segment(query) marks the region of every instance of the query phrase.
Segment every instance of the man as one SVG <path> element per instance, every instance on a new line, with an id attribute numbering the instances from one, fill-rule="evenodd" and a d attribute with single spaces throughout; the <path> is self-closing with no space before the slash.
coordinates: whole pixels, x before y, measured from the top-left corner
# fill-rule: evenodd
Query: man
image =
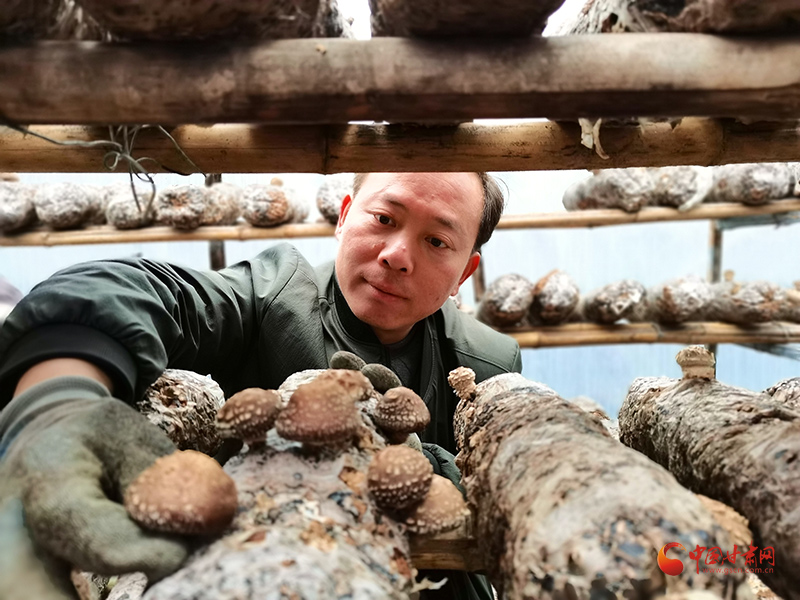
<path id="1" fill-rule="evenodd" d="M 184 541 L 143 531 L 130 521 L 117 501 L 133 478 L 159 456 L 174 450 L 166 436 L 122 402 L 133 403 L 167 366 L 211 374 L 228 395 L 247 387 L 276 388 L 290 373 L 309 368 L 325 368 L 335 350 L 350 350 L 368 361 L 386 364 L 427 402 L 433 420 L 421 439 L 455 452 L 452 420 L 456 398 L 445 383 L 448 371 L 462 364 L 475 369 L 479 381 L 498 373 L 522 370 L 518 344 L 457 311 L 447 299 L 478 268 L 480 246 L 488 240 L 502 212 L 503 196 L 490 176 L 475 173 L 409 174 L 372 173 L 355 177 L 353 198 L 345 197 L 336 231 L 340 244 L 334 264 L 314 269 L 289 245 L 270 248 L 254 259 L 215 273 L 203 273 L 145 260 L 125 260 L 91 263 L 64 270 L 33 290 L 10 316 L 0 336 L 0 402 L 15 397 L 0 415 L 0 452 L 6 455 L 0 470 L 0 597 L 16 600 L 8 583 L 16 569 L 30 574 L 26 597 L 64 598 L 64 561 L 97 572 L 145 571 L 153 581 L 178 568 L 188 553 Z M 436 597 L 491 598 L 484 580 L 448 571 L 452 583 Z M 452 473 L 452 457 L 435 446 L 428 446 L 440 471 Z"/>

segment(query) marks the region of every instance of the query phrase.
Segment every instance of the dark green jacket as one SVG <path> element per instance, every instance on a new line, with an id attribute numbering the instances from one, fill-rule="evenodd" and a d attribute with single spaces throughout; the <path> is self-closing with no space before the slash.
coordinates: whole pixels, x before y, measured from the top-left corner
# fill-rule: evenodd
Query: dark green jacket
<path id="1" fill-rule="evenodd" d="M 293 372 L 314 368 L 327 368 L 331 354 L 340 349 L 352 351 L 369 362 L 387 362 L 385 350 L 369 326 L 354 317 L 336 285 L 332 263 L 313 269 L 294 247 L 282 243 L 266 250 L 255 258 L 216 272 L 201 272 L 146 260 L 120 260 L 89 263 L 63 270 L 35 288 L 11 313 L 0 332 L 0 407 L 8 401 L 18 376 L 30 366 L 47 358 L 70 356 L 86 359 L 103 367 L 114 379 L 116 397 L 131 402 L 141 397 L 145 389 L 167 368 L 186 369 L 213 376 L 228 396 L 247 387 L 275 388 Z M 432 421 L 421 440 L 436 444 L 456 453 L 452 422 L 457 399 L 447 383 L 447 372 L 460 365 L 474 369 L 477 381 L 508 371 L 521 371 L 520 349 L 513 339 L 492 330 L 456 309 L 450 301 L 424 321 L 419 393 L 429 407 Z M 477 597 L 465 587 L 459 598 Z M 469 582 L 453 581 L 457 589 Z"/>

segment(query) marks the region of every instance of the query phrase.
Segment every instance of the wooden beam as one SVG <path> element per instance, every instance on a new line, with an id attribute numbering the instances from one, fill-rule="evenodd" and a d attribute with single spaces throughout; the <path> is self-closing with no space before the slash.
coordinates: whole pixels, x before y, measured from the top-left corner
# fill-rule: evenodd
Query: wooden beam
<path id="1" fill-rule="evenodd" d="M 708 165 L 763 161 L 788 162 L 799 158 L 800 136 L 796 122 L 760 123 L 747 126 L 728 121 L 700 118 L 687 118 L 674 128 L 667 123 L 651 123 L 641 126 L 601 128 L 601 141 L 610 158 L 604 161 L 594 151 L 580 145 L 580 131 L 576 123 L 544 121 L 512 124 L 484 124 L 466 123 L 456 126 L 366 125 L 325 125 L 263 126 L 232 124 L 208 126 L 184 125 L 170 129 L 171 136 L 203 172 L 244 173 L 427 171 L 502 171 L 584 169 L 679 165 Z M 109 138 L 108 128 L 75 126 L 36 126 L 31 131 L 71 145 L 61 146 L 0 126 L 0 171 L 21 172 L 108 172 L 102 160 L 108 148 L 75 145 Z M 179 155 L 169 138 L 152 128 L 138 133 L 133 154 L 137 157 L 151 157 L 172 170 L 189 173 L 195 169 Z M 144 166 L 153 172 L 163 171 L 156 163 L 147 161 Z"/>
<path id="2" fill-rule="evenodd" d="M 727 343 L 775 344 L 800 342 L 800 325 L 782 322 L 765 323 L 745 328 L 727 323 L 705 322 L 693 322 L 674 327 L 661 326 L 653 323 L 636 323 L 605 326 L 588 323 L 573 323 L 555 327 L 546 327 L 523 331 L 505 331 L 517 340 L 521 347 L 530 348 L 617 344 L 656 343 L 692 344 Z"/>
<path id="3" fill-rule="evenodd" d="M 0 235 L 0 246 L 46 246 L 169 241 L 185 241 L 224 240 L 239 241 L 259 239 L 276 239 L 333 236 L 335 226 L 325 223 L 286 224 L 278 227 L 255 227 L 245 224 L 230 226 L 209 226 L 190 231 L 183 231 L 164 226 L 157 226 L 131 230 L 120 230 L 110 226 L 94 226 L 79 230 L 58 231 L 41 229 L 13 235 Z M 800 210 L 800 198 L 774 201 L 758 207 L 724 203 L 702 205 L 690 211 L 682 212 L 672 208 L 658 207 L 646 208 L 637 213 L 629 213 L 615 209 L 591 210 L 576 212 L 561 212 L 506 215 L 501 218 L 498 229 L 530 229 L 579 228 L 641 223 L 713 219 L 736 217 L 775 216 Z"/>
<path id="4" fill-rule="evenodd" d="M 471 533 L 473 525 L 469 522 L 455 530 L 438 534 L 433 536 L 426 536 L 410 535 L 409 540 L 412 565 L 418 569 L 426 569 L 480 571 L 485 567 L 484 558 L 478 550 L 476 541 Z"/>
<path id="5" fill-rule="evenodd" d="M 626 34 L 474 41 L 430 41 L 382 37 L 370 40 L 324 39 L 277 40 L 255 44 L 106 44 L 94 42 L 48 42 L 0 46 L 0 115 L 13 122 L 31 124 L 162 124 L 244 122 L 277 123 L 340 123 L 355 120 L 447 122 L 487 118 L 551 118 L 651 116 L 737 116 L 774 119 L 800 117 L 800 45 L 795 38 L 730 38 L 700 34 Z"/>

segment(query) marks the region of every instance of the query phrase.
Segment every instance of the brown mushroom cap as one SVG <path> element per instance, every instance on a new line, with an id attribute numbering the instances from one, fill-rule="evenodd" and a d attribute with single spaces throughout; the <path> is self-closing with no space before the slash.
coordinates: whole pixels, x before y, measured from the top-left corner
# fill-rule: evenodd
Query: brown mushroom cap
<path id="1" fill-rule="evenodd" d="M 467 367 L 459 367 L 448 373 L 448 382 L 455 392 L 458 397 L 462 400 L 467 400 L 474 396 L 477 388 L 475 381 L 476 374 L 473 370 Z"/>
<path id="2" fill-rule="evenodd" d="M 433 475 L 433 469 L 428 459 L 421 453 L 406 446 L 388 446 L 373 457 L 367 472 L 367 481 L 368 489 L 378 507 L 390 513 L 399 513 L 412 508 L 423 501 L 428 491 Z"/>
<path id="3" fill-rule="evenodd" d="M 711 379 L 715 378 L 715 359 L 714 355 L 702 346 L 697 345 L 687 347 L 678 352 L 676 356 L 676 361 L 682 370 L 683 378 L 687 379 L 692 378 L 698 378 Z"/>
<path id="4" fill-rule="evenodd" d="M 354 401 L 358 401 L 365 400 L 374 389 L 372 384 L 368 378 L 358 371 L 349 369 L 327 369 L 315 378 L 321 381 L 332 381 L 341 386 L 351 395 Z"/>
<path id="5" fill-rule="evenodd" d="M 158 459 L 138 476 L 129 486 L 124 495 L 124 505 L 131 518 L 147 529 L 178 534 L 211 534 L 220 532 L 228 526 L 235 516 L 238 504 L 236 488 L 234 482 L 214 459 L 196 451 L 178 451 Z"/>
<path id="6" fill-rule="evenodd" d="M 421 432 L 430 423 L 430 413 L 423 400 L 411 389 L 404 387 L 397 387 L 389 390 L 379 399 L 372 415 L 376 424 L 386 435 L 389 441 L 393 443 L 404 443 L 409 433 Z"/>
<path id="7" fill-rule="evenodd" d="M 420 534 L 432 534 L 456 528 L 466 520 L 470 513 L 461 493 L 451 481 L 439 475 L 434 475 L 431 481 L 430 489 L 423 502 L 404 520 L 410 532 Z"/>
<path id="8" fill-rule="evenodd" d="M 350 388 L 342 383 L 342 378 L 322 374 L 312 381 L 297 387 L 286 406 L 281 412 L 276 421 L 277 433 L 284 438 L 309 444 L 324 444 L 345 441 L 352 438 L 362 425 L 355 398 L 359 395 L 358 388 Z M 345 373 L 359 374 L 353 371 L 341 371 Z"/>
<path id="9" fill-rule="evenodd" d="M 248 443 L 263 441 L 267 433 L 272 427 L 281 409 L 282 403 L 280 395 L 274 390 L 268 390 L 257 388 L 248 388 L 231 396 L 216 414 L 216 426 L 220 437 L 240 439 Z"/>

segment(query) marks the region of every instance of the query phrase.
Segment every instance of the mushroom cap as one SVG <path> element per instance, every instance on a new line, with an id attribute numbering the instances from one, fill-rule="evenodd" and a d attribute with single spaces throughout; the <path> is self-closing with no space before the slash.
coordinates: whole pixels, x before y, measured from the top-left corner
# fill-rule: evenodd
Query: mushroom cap
<path id="1" fill-rule="evenodd" d="M 259 388 L 247 388 L 231 396 L 216 414 L 216 426 L 220 437 L 241 439 L 246 442 L 262 441 L 273 426 L 282 406 L 281 396 L 274 390 L 267 390 Z"/>
<path id="2" fill-rule="evenodd" d="M 477 387 L 475 383 L 476 374 L 473 370 L 467 367 L 459 367 L 448 373 L 448 382 L 455 392 L 458 397 L 462 400 L 467 400 L 475 394 Z"/>
<path id="3" fill-rule="evenodd" d="M 344 388 L 352 397 L 355 402 L 363 400 L 367 398 L 374 388 L 369 379 L 357 370 L 345 369 L 328 369 L 319 374 L 316 379 L 322 381 L 332 381 Z"/>
<path id="4" fill-rule="evenodd" d="M 406 526 L 410 532 L 420 534 L 432 534 L 452 529 L 461 525 L 468 517 L 470 513 L 461 493 L 450 480 L 438 475 L 433 475 L 428 493 L 424 499 L 405 520 Z"/>
<path id="5" fill-rule="evenodd" d="M 433 468 L 430 462 L 422 453 L 405 446 L 390 446 L 377 453 L 370 463 L 367 474 L 367 484 L 369 492 L 378 507 L 387 512 L 398 513 L 412 508 L 422 502 L 428 492 L 433 474 Z"/>
<path id="6" fill-rule="evenodd" d="M 333 369 L 345 369 L 358 371 L 367 364 L 365 361 L 354 353 L 348 351 L 340 350 L 333 354 L 330 360 L 330 367 Z"/>
<path id="7" fill-rule="evenodd" d="M 281 412 L 276 421 L 277 432 L 283 438 L 310 444 L 322 444 L 339 442 L 352 438 L 361 426 L 361 420 L 356 403 L 359 387 L 347 387 L 345 378 L 328 376 L 324 373 L 310 382 L 297 387 L 286 406 Z M 344 373 L 360 374 L 353 371 L 340 371 Z"/>
<path id="8" fill-rule="evenodd" d="M 682 367 L 713 367 L 715 364 L 715 356 L 704 347 L 699 345 L 689 346 L 679 351 L 676 357 L 677 364 Z"/>
<path id="9" fill-rule="evenodd" d="M 430 422 L 430 413 L 423 400 L 411 389 L 404 387 L 396 387 L 387 391 L 378 401 L 372 415 L 375 422 L 382 431 L 387 434 L 389 440 L 398 443 L 402 443 L 409 433 L 422 431 Z"/>
<path id="10" fill-rule="evenodd" d="M 361 368 L 361 372 L 367 377 L 378 392 L 383 393 L 392 388 L 402 386 L 402 383 L 398 376 L 389 368 L 379 363 L 369 363 Z"/>
<path id="11" fill-rule="evenodd" d="M 192 450 L 186 450 L 173 453 L 159 458 L 129 485 L 124 496 L 124 505 L 132 519 L 147 529 L 178 534 L 194 534 L 203 535 L 221 532 L 229 525 L 235 516 L 238 505 L 237 492 L 234 482 L 213 458 Z"/>

